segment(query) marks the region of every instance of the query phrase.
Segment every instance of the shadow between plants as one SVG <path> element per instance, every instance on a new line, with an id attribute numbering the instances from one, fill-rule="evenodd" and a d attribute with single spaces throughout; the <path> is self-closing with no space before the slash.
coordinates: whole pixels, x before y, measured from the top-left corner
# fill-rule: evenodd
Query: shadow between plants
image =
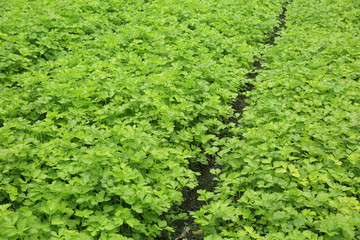
<path id="1" fill-rule="evenodd" d="M 156 240 L 179 240 L 183 239 L 192 240 L 199 240 L 204 239 L 204 235 L 201 230 L 194 224 L 194 220 L 189 215 L 190 212 L 200 209 L 207 202 L 200 201 L 198 200 L 199 194 L 196 192 L 200 189 L 203 189 L 212 193 L 217 185 L 217 181 L 214 180 L 214 176 L 209 170 L 217 168 L 221 169 L 221 166 L 217 165 L 215 159 L 215 155 L 207 155 L 207 164 L 203 164 L 199 162 L 191 163 L 189 167 L 192 171 L 201 173 L 197 178 L 198 186 L 193 189 L 185 188 L 182 192 L 184 200 L 180 205 L 174 206 L 169 213 L 164 213 L 162 217 L 164 219 L 166 215 L 173 213 L 174 214 L 186 213 L 188 218 L 181 220 L 176 220 L 169 225 L 176 230 L 169 237 L 169 233 L 164 231 L 161 236 L 157 237 Z M 254 86 L 250 83 L 247 83 L 245 87 L 239 90 L 239 93 L 232 105 L 235 113 L 239 113 L 239 117 L 237 119 L 233 117 L 225 120 L 237 124 L 238 120 L 242 118 L 242 114 L 245 107 L 247 106 L 246 101 L 247 98 L 246 93 L 252 90 Z M 281 14 L 278 17 L 280 21 L 280 25 L 273 27 L 273 32 L 269 35 L 269 39 L 264 44 L 275 45 L 275 39 L 280 36 L 279 32 L 284 29 L 286 29 L 286 12 L 287 10 L 286 5 L 289 3 L 286 3 Z M 255 79 L 257 76 L 259 71 L 264 68 L 261 63 L 263 59 L 261 58 L 253 62 L 253 70 L 247 74 L 247 79 Z M 223 133 L 219 135 L 222 137 Z"/>

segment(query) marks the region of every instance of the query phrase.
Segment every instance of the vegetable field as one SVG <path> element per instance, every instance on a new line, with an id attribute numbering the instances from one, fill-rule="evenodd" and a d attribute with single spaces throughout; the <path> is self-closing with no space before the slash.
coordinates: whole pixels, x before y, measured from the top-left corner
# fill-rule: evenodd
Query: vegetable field
<path id="1" fill-rule="evenodd" d="M 354 0 L 59 0 L 0 0 L 0 239 L 18 240 L 49 239 L 173 240 L 186 239 L 284 239 L 325 240 L 360 239 L 360 2 Z M 185 202 L 193 208 L 183 208 Z"/>

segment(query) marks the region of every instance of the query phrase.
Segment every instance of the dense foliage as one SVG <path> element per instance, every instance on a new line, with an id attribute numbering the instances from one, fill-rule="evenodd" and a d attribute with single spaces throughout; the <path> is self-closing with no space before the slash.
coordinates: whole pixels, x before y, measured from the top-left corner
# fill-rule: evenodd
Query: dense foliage
<path id="1" fill-rule="evenodd" d="M 197 186 L 196 173 L 188 167 L 195 162 L 207 163 L 207 156 L 213 155 L 222 168 L 213 170 L 219 183 L 214 193 L 201 190 L 199 200 L 208 202 L 200 210 L 192 213 L 195 222 L 204 232 L 207 239 L 360 239 L 360 127 L 360 60 L 360 2 L 352 0 L 292 0 L 286 6 L 286 28 L 281 31 L 273 46 L 265 45 L 275 36 L 271 33 L 277 25 L 286 0 L 76 0 L 12 0 L 0 2 L 0 239 L 154 239 L 162 233 L 174 231 L 171 224 L 178 216 L 170 210 L 183 201 L 182 191 Z M 230 107 L 236 96 L 250 83 L 256 87 L 249 93 L 249 105 L 237 123 L 231 122 L 240 116 Z M 262 68 L 256 79 L 248 79 L 246 75 L 254 70 L 254 61 L 261 59 Z"/>
<path id="2" fill-rule="evenodd" d="M 238 128 L 234 129 L 234 133 L 244 138 L 225 138 L 216 144 L 227 146 L 219 154 L 219 160 L 226 168 L 217 176 L 221 181 L 211 202 L 195 214 L 196 222 L 201 225 L 208 235 L 207 239 L 356 239 L 360 239 L 360 121 L 360 85 L 359 81 L 360 67 L 360 2 L 348 0 L 295 0 L 287 6 L 286 19 L 286 29 L 282 31 L 274 46 L 270 46 L 264 55 L 263 68 L 256 79 L 255 88 L 250 94 L 250 106 L 246 108 Z"/>
<path id="3" fill-rule="evenodd" d="M 206 156 L 220 150 L 212 144 L 218 141 L 220 132 L 227 127 L 226 120 L 234 114 L 230 104 L 247 81 L 245 75 L 252 70 L 253 60 L 260 57 L 260 51 L 270 32 L 279 21 L 277 17 L 282 11 L 283 0 L 166 0 L 153 1 L 141 0 L 128 1 L 122 0 L 13 0 L 0 2 L 0 228 L 0 239 L 153 239 L 163 230 L 171 232 L 172 215 L 162 215 L 183 200 L 181 192 L 184 188 L 194 188 L 197 184 L 196 173 L 187 168 L 191 162 L 206 162 Z"/>

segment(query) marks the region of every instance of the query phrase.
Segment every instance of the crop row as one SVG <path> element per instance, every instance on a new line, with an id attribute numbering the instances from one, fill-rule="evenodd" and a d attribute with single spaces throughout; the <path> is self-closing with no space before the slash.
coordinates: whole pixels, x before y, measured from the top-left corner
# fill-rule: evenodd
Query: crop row
<path id="1" fill-rule="evenodd" d="M 260 49 L 275 25 L 279 22 L 276 17 L 282 10 L 282 0 L 243 0 L 161 0 L 157 1 L 137 0 L 70 0 L 48 1 L 13 0 L 0 3 L 0 195 L 0 239 L 153 239 L 163 232 L 173 232 L 170 223 L 178 216 L 167 214 L 171 207 L 183 201 L 181 190 L 185 188 L 193 188 L 197 185 L 196 174 L 188 168 L 190 163 L 207 161 L 206 155 L 215 153 L 220 149 L 213 146 L 222 130 L 228 127 L 226 120 L 235 114 L 230 105 L 247 81 L 245 75 L 252 70 L 252 63 L 260 54 Z"/>
<path id="2" fill-rule="evenodd" d="M 224 138 L 217 144 L 226 146 L 218 154 L 218 161 L 224 164 L 223 173 L 217 173 L 220 182 L 211 201 L 200 210 L 194 213 L 197 224 L 201 225 L 207 235 L 207 239 L 360 239 L 360 121 L 360 85 L 359 80 L 360 60 L 360 2 L 351 0 L 294 0 L 288 5 L 286 15 L 286 29 L 281 32 L 274 45 L 269 47 L 263 57 L 263 68 L 254 83 L 254 89 L 250 94 L 250 106 L 246 108 L 239 123 L 240 127 L 233 130 L 236 137 Z"/>

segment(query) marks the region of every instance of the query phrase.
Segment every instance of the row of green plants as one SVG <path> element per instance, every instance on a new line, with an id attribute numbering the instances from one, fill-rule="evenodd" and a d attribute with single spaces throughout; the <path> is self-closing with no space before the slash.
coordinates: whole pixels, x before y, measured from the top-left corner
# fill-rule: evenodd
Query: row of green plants
<path id="1" fill-rule="evenodd" d="M 205 231 L 207 240 L 216 239 L 305 239 L 313 240 L 328 239 L 360 239 L 360 85 L 359 81 L 360 65 L 360 2 L 349 0 L 294 0 L 287 6 L 286 19 L 286 29 L 280 32 L 274 46 L 268 46 L 262 60 L 263 69 L 256 78 L 254 90 L 248 94 L 250 99 L 237 128 L 233 129 L 234 137 L 223 138 L 213 145 L 225 146 L 218 153 L 218 162 L 224 165 L 222 172 L 214 172 L 220 182 L 213 197 L 211 193 L 202 192 L 203 198 L 209 203 L 193 214 L 196 222 Z"/>
<path id="2" fill-rule="evenodd" d="M 252 64 L 260 55 L 262 47 L 273 27 L 279 24 L 277 17 L 282 11 L 283 0 L 157 0 L 69 0 L 49 1 L 14 0 L 0 2 L 0 222 L 0 239 L 154 239 L 163 232 L 174 232 L 171 223 L 177 216 L 170 214 L 170 209 L 183 201 L 182 190 L 186 188 L 192 189 L 197 185 L 196 172 L 189 170 L 189 163 L 206 162 L 206 156 L 218 152 L 220 148 L 212 143 L 220 141 L 218 135 L 231 125 L 225 121 L 235 114 L 231 107 L 239 89 L 248 82 L 245 77 L 252 69 Z"/>

